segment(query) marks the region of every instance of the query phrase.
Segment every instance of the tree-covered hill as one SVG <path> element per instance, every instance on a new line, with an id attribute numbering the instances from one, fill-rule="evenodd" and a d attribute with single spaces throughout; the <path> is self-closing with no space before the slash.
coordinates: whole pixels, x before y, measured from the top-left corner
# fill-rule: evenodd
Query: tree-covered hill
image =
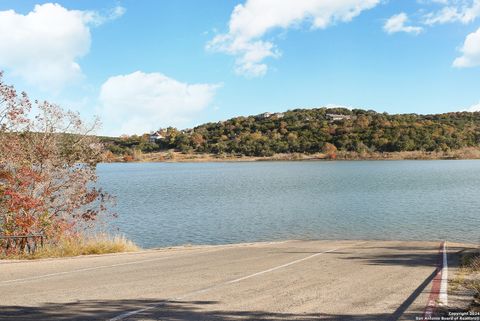
<path id="1" fill-rule="evenodd" d="M 275 114 L 267 113 L 255 116 L 239 117 L 215 123 L 207 123 L 188 130 L 179 130 L 172 128 L 161 130 L 157 139 L 153 142 L 149 135 L 125 137 L 113 139 L 104 138 L 111 151 L 116 154 L 129 153 L 136 149 L 145 152 L 149 152 L 172 148 L 182 152 L 188 152 L 258 156 L 270 156 L 277 153 L 303 153 L 308 154 L 321 152 L 329 154 L 339 151 L 363 153 L 368 152 L 437 151 L 455 150 L 467 147 L 478 147 L 480 143 L 480 112 L 458 112 L 430 115 L 404 114 L 392 115 L 369 110 L 337 108 L 318 108 L 316 109 L 297 109 Z"/>

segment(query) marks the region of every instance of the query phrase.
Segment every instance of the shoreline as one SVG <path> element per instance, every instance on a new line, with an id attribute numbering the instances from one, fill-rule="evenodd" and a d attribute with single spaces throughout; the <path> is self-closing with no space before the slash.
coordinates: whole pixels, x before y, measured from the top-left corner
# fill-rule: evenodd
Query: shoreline
<path id="1" fill-rule="evenodd" d="M 117 252 L 97 254 L 88 254 L 72 256 L 58 257 L 49 257 L 29 259 L 9 259 L 5 258 L 0 260 L 0 266 L 3 264 L 31 262 L 36 262 L 58 260 L 65 260 L 85 258 L 105 257 L 112 256 L 117 256 L 138 255 L 152 253 L 156 253 L 173 252 L 195 250 L 228 248 L 241 247 L 264 246 L 288 243 L 291 242 L 306 241 L 304 240 L 288 239 L 290 240 L 269 241 L 247 242 L 219 244 L 189 244 L 168 246 L 149 248 L 141 248 L 135 251 Z M 319 241 L 333 241 L 331 240 L 316 240 Z M 340 241 L 352 241 L 350 240 L 337 240 Z"/>
<path id="2" fill-rule="evenodd" d="M 407 240 L 395 239 L 397 240 L 387 239 L 284 239 L 286 240 L 264 241 L 243 242 L 237 243 L 213 244 L 188 244 L 149 248 L 141 248 L 135 251 L 119 252 L 96 254 L 87 254 L 74 256 L 56 257 L 47 257 L 31 259 L 0 259 L 0 266 L 3 264 L 50 261 L 63 260 L 72 260 L 86 258 L 95 258 L 108 257 L 137 255 L 157 253 L 172 253 L 205 250 L 216 250 L 236 248 L 247 248 L 267 246 L 273 246 L 290 243 L 291 244 L 307 242 L 320 242 L 324 243 L 339 242 L 368 242 L 391 243 L 399 242 L 418 243 L 424 243 L 435 244 L 442 241 L 438 240 L 423 240 L 417 239 Z M 475 243 L 451 241 L 447 241 L 447 245 L 455 247 L 466 247 L 474 249 L 480 249 L 479 245 Z"/>
<path id="3" fill-rule="evenodd" d="M 376 153 L 365 153 L 361 154 L 354 152 L 339 152 L 333 155 L 329 155 L 321 153 L 307 154 L 296 153 L 282 154 L 277 154 L 270 156 L 248 156 L 222 155 L 198 153 L 189 153 L 187 154 L 171 150 L 144 154 L 140 153 L 133 157 L 117 156 L 105 158 L 103 163 L 153 163 L 157 162 L 168 163 L 204 163 L 227 162 L 250 162 L 273 161 L 377 161 L 386 160 L 390 161 L 399 160 L 473 160 L 480 159 L 480 148 L 467 148 L 463 149 L 445 152 L 426 152 L 422 151 L 400 152 Z"/>

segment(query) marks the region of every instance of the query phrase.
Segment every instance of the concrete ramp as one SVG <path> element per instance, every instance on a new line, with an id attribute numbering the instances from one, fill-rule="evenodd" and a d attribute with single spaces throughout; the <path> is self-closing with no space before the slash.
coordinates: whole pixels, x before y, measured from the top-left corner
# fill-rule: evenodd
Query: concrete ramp
<path id="1" fill-rule="evenodd" d="M 441 242 L 367 241 L 287 241 L 280 242 L 214 246 L 182 247 L 133 253 L 20 262 L 6 261 L 0 262 L 0 320 L 369 320 L 412 320 L 425 314 L 432 299 L 440 295 L 441 281 L 436 291 L 436 281 L 443 257 Z M 447 243 L 448 264 L 455 265 L 455 254 L 469 245 Z"/>

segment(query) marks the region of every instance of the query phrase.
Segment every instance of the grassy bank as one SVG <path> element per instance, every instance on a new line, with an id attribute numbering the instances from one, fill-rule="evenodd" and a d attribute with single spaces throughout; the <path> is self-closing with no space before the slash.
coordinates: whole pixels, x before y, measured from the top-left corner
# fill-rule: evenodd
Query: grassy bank
<path id="1" fill-rule="evenodd" d="M 463 281 L 463 285 L 468 289 L 472 290 L 474 294 L 473 301 L 471 305 L 471 311 L 480 312 L 480 252 L 475 252 L 473 253 L 468 253 L 462 257 L 462 267 L 467 275 Z"/>
<path id="2" fill-rule="evenodd" d="M 75 237 L 63 238 L 56 242 L 47 242 L 43 247 L 39 247 L 33 254 L 26 253 L 7 255 L 4 254 L 0 255 L 0 259 L 38 259 L 43 258 L 66 257 L 85 255 L 114 253 L 139 251 L 140 249 L 136 244 L 122 236 L 112 236 L 102 234 L 88 237 Z"/>
<path id="3" fill-rule="evenodd" d="M 470 311 L 475 312 L 480 312 L 480 253 L 478 249 L 471 249 L 460 254 L 460 263 L 458 271 L 453 279 L 449 283 L 450 304 L 454 307 L 453 310 L 466 312 Z M 452 304 L 452 298 L 453 300 L 453 306 Z"/>
<path id="4" fill-rule="evenodd" d="M 480 159 L 480 148 L 474 147 L 469 147 L 456 150 L 432 152 L 420 151 L 390 152 L 367 152 L 363 153 L 353 152 L 344 152 L 340 151 L 333 155 L 329 155 L 322 153 L 307 154 L 297 153 L 276 154 L 272 156 L 259 157 L 253 156 L 241 156 L 229 154 L 188 153 L 183 153 L 172 150 L 159 152 L 147 153 L 143 153 L 139 151 L 127 157 L 116 155 L 110 155 L 104 159 L 107 162 L 200 162 L 251 161 L 289 161 L 312 160 L 431 160 L 454 159 Z"/>

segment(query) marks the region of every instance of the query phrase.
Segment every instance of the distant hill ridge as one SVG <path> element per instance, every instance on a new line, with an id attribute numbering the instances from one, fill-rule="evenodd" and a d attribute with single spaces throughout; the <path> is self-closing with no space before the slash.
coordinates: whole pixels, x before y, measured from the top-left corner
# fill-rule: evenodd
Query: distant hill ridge
<path id="1" fill-rule="evenodd" d="M 321 152 L 330 153 L 337 151 L 364 153 L 372 152 L 431 151 L 443 151 L 456 150 L 467 147 L 478 147 L 480 143 L 480 112 L 455 112 L 431 115 L 378 113 L 372 110 L 337 108 L 316 108 L 312 109 L 295 109 L 280 113 L 265 113 L 253 116 L 241 116 L 223 121 L 207 123 L 188 130 L 181 131 L 171 127 L 163 130 L 153 140 L 147 135 L 110 140 L 110 149 L 115 153 L 121 153 L 133 148 L 148 152 L 172 148 L 184 152 L 189 152 L 254 156 L 269 156 L 280 153 L 300 153 L 309 154 Z"/>

